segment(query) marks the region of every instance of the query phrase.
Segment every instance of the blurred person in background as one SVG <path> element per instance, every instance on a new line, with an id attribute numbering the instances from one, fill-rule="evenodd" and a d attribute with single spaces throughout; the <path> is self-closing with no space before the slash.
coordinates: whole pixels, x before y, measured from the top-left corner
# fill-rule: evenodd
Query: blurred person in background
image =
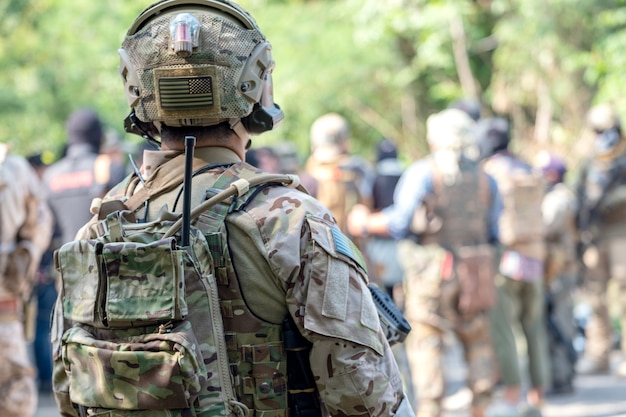
<path id="1" fill-rule="evenodd" d="M 315 197 L 331 211 L 342 231 L 347 234 L 346 217 L 351 208 L 357 204 L 362 204 L 372 208 L 372 189 L 374 172 L 370 165 L 361 157 L 351 154 L 350 150 L 351 132 L 348 122 L 344 117 L 336 113 L 327 113 L 316 119 L 310 127 L 310 138 L 311 154 L 305 163 L 305 170 L 316 182 L 316 190 Z"/>
<path id="2" fill-rule="evenodd" d="M 94 110 L 87 108 L 82 108 L 73 112 L 67 119 L 66 128 L 68 137 L 65 155 L 46 170 L 43 178 L 47 191 L 47 201 L 54 212 L 62 234 L 61 242 L 65 243 L 74 239 L 77 232 L 91 217 L 90 207 L 93 198 L 100 198 L 114 185 L 121 181 L 126 174 L 124 166 L 112 160 L 104 164 L 100 156 L 101 145 L 104 137 L 103 125 L 99 116 Z"/>
<path id="3" fill-rule="evenodd" d="M 392 205 L 378 212 L 373 212 L 363 205 L 358 205 L 351 212 L 347 222 L 352 235 L 370 234 L 398 238 L 398 254 L 404 271 L 405 313 L 412 329 L 406 340 L 406 350 L 417 398 L 417 417 L 438 417 L 442 415 L 442 404 L 445 394 L 444 355 L 445 351 L 444 336 L 450 332 L 454 333 L 462 344 L 468 369 L 467 383 L 472 393 L 471 417 L 484 417 L 492 398 L 496 372 L 488 312 L 495 300 L 493 277 L 495 266 L 495 248 L 498 238 L 498 219 L 501 207 L 495 181 L 485 173 L 477 160 L 478 152 L 475 140 L 475 122 L 464 112 L 457 109 L 448 109 L 427 118 L 427 137 L 431 152 L 429 156 L 414 163 L 404 171 L 397 185 Z"/>
<path id="4" fill-rule="evenodd" d="M 40 181 L 35 171 L 25 158 L 9 153 L 9 146 L 0 143 L 0 235 L 0 349 L 3 353 L 3 358 L 0 362 L 0 414 L 4 417 L 32 417 L 36 411 L 37 397 L 35 373 L 28 357 L 25 326 L 31 322 L 25 312 L 26 304 L 30 298 L 36 279 L 36 271 L 42 255 L 49 245 L 52 231 L 52 222 L 50 213 L 44 199 Z"/>
<path id="5" fill-rule="evenodd" d="M 577 225 L 579 232 L 579 255 L 583 276 L 582 283 L 584 297 L 592 309 L 585 331 L 586 342 L 584 354 L 577 366 L 577 371 L 582 374 L 611 372 L 610 355 L 615 343 L 613 338 L 614 332 L 611 320 L 607 296 L 607 291 L 611 282 L 616 284 L 619 313 L 619 320 L 622 356 L 626 354 L 626 341 L 624 330 L 626 323 L 626 311 L 623 307 L 626 302 L 626 258 L 624 254 L 626 250 L 626 141 L 623 136 L 620 118 L 611 104 L 604 103 L 590 108 L 587 117 L 587 126 L 593 138 L 593 154 L 583 162 L 575 187 L 578 202 Z M 616 371 L 618 376 L 626 378 L 626 362 L 622 362 Z"/>
<path id="6" fill-rule="evenodd" d="M 510 150 L 511 135 L 508 121 L 501 117 L 481 118 L 478 123 L 478 138 L 485 171 L 495 179 L 502 197 L 503 209 L 499 219 L 499 238 L 502 248 L 496 276 L 497 302 L 491 313 L 493 341 L 500 369 L 500 378 L 504 388 L 503 401 L 494 405 L 489 417 L 539 416 L 543 404 L 545 391 L 549 386 L 549 359 L 545 327 L 544 276 L 543 263 L 545 252 L 541 206 L 546 190 L 543 178 L 533 167 Z M 515 336 L 518 328 L 525 342 L 528 371 L 530 379 L 530 386 L 524 399 L 518 349 Z"/>
<path id="7" fill-rule="evenodd" d="M 542 209 L 545 231 L 546 255 L 544 263 L 546 290 L 546 320 L 551 369 L 551 384 L 547 392 L 551 394 L 573 393 L 577 354 L 573 344 L 576 330 L 574 323 L 574 294 L 576 287 L 576 243 L 577 239 L 576 222 L 577 203 L 575 195 L 570 187 L 564 181 L 567 170 L 565 160 L 556 154 L 542 151 L 535 156 L 534 166 L 541 171 L 546 181 L 547 192 L 542 203 Z"/>
<path id="8" fill-rule="evenodd" d="M 54 217 L 54 213 L 50 210 L 50 221 L 52 225 L 52 237 L 49 245 L 42 255 L 36 274 L 36 282 L 32 293 L 36 303 L 36 314 L 33 344 L 33 353 L 37 374 L 38 389 L 40 394 L 52 394 L 52 370 L 53 366 L 52 347 L 50 340 L 50 324 L 52 311 L 58 294 L 57 289 L 57 273 L 54 266 L 54 251 L 61 246 L 61 233 L 58 223 Z M 35 170 L 40 180 L 41 180 L 49 164 L 44 161 L 46 154 L 33 154 L 26 159 Z"/>
<path id="9" fill-rule="evenodd" d="M 397 148 L 394 142 L 387 138 L 382 138 L 376 146 L 376 157 L 375 174 L 372 193 L 373 205 L 373 211 L 378 212 L 393 204 L 394 191 L 404 169 L 398 158 Z M 366 248 L 371 264 L 376 270 L 374 275 L 378 278 L 379 283 L 396 302 L 400 301 L 401 291 L 396 291 L 400 294 L 394 295 L 394 288 L 401 290 L 403 272 L 397 254 L 397 241 L 389 236 L 380 236 L 372 235 L 368 240 Z"/>

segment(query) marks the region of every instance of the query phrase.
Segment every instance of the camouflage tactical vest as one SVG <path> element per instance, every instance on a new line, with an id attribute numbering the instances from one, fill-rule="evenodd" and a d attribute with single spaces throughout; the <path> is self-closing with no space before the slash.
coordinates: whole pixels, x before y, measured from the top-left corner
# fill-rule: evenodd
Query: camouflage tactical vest
<path id="1" fill-rule="evenodd" d="M 528 167 L 520 169 L 519 163 L 516 159 L 502 155 L 495 155 L 485 162 L 484 166 L 486 171 L 496 179 L 503 203 L 503 211 L 499 220 L 499 237 L 501 242 L 510 249 L 517 251 L 535 259 L 542 259 L 545 253 L 544 236 L 544 229 L 541 208 L 546 189 L 545 182 L 540 173 L 534 172 Z"/>
<path id="2" fill-rule="evenodd" d="M 446 184 L 443 180 L 442 175 L 433 163 L 433 196 L 427 202 L 429 214 L 440 221 L 430 221 L 431 224 L 438 224 L 436 228 L 428 228 L 420 234 L 420 242 L 424 244 L 436 244 L 449 249 L 465 246 L 473 246 L 488 243 L 488 218 L 491 194 L 487 175 L 478 166 L 462 167 L 459 173 L 459 177 L 454 184 Z"/>
<path id="3" fill-rule="evenodd" d="M 63 335 L 63 359 L 69 378 L 71 400 L 94 415 L 136 416 L 287 416 L 287 352 L 283 339 L 283 325 L 264 322 L 249 310 L 242 296 L 229 251 L 224 221 L 227 215 L 239 209 L 256 195 L 254 186 L 248 190 L 230 186 L 243 178 L 252 181 L 259 175 L 246 166 L 238 165 L 238 170 L 228 168 L 206 192 L 206 209 L 192 221 L 188 247 L 181 247 L 176 224 L 178 217 L 164 211 L 158 220 L 147 223 L 134 223 L 126 220 L 124 211 L 114 211 L 98 224 L 98 233 L 92 239 L 71 242 L 63 246 L 57 254 L 57 263 L 63 279 L 63 307 L 65 318 L 75 323 Z M 227 200 L 215 195 L 226 188 L 233 191 Z M 272 184 L 282 182 L 273 175 Z"/>

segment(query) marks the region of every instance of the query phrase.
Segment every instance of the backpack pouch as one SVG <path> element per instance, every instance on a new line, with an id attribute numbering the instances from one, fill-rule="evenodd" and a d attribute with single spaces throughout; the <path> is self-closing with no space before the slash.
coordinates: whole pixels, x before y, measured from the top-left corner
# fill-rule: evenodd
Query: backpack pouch
<path id="1" fill-rule="evenodd" d="M 175 238 L 168 238 L 146 244 L 133 242 L 115 242 L 105 244 L 102 250 L 103 266 L 107 279 L 107 284 L 105 301 L 106 323 L 111 328 L 133 325 L 145 325 L 162 323 L 171 320 L 181 320 L 188 314 L 185 300 L 184 275 L 184 251 L 176 249 Z"/>
<path id="2" fill-rule="evenodd" d="M 64 244 L 55 254 L 55 262 L 59 271 L 62 275 L 62 289 L 63 293 L 62 300 L 64 317 L 71 321 L 98 326 L 100 321 L 95 312 L 98 310 L 99 305 L 97 301 L 101 287 L 99 278 L 101 254 L 103 244 L 95 240 L 77 240 Z"/>
<path id="3" fill-rule="evenodd" d="M 116 330 L 90 331 L 83 326 L 74 326 L 67 330 L 63 337 L 63 360 L 69 380 L 71 402 L 87 407 L 99 409 L 130 410 L 170 410 L 190 408 L 200 392 L 205 381 L 206 370 L 199 346 L 189 322 L 183 321 L 176 327 L 169 329 L 160 328 L 162 333 L 157 332 L 133 336 L 115 338 Z"/>

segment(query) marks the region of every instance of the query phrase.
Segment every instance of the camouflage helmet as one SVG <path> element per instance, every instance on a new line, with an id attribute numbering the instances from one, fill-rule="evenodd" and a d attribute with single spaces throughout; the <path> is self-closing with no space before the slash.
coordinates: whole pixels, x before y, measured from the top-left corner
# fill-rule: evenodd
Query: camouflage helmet
<path id="1" fill-rule="evenodd" d="M 312 124 L 310 129 L 311 149 L 314 156 L 319 159 L 331 159 L 343 153 L 349 140 L 351 133 L 348 121 L 342 116 L 336 113 L 327 113 L 317 118 Z"/>
<path id="2" fill-rule="evenodd" d="M 475 121 L 465 112 L 458 109 L 449 108 L 437 113 L 429 116 L 426 123 L 427 131 L 427 140 L 430 146 L 436 150 L 463 150 L 476 144 L 475 128 L 476 126 Z"/>
<path id="3" fill-rule="evenodd" d="M 600 132 L 608 130 L 612 128 L 616 128 L 621 130 L 621 121 L 614 108 L 609 104 L 605 103 L 592 107 L 587 114 L 587 123 L 590 128 L 596 132 Z"/>
<path id="4" fill-rule="evenodd" d="M 151 5 L 138 16 L 128 31 L 119 50 L 120 60 L 119 72 L 122 78 L 128 103 L 132 110 L 125 122 L 126 130 L 146 137 L 146 130 L 164 124 L 171 126 L 211 126 L 227 121 L 238 134 L 242 131 L 235 128 L 241 122 L 249 134 L 258 134 L 274 128 L 283 118 L 283 113 L 273 101 L 271 74 L 275 64 L 271 55 L 271 46 L 252 17 L 238 5 L 227 0 L 162 0 Z"/>

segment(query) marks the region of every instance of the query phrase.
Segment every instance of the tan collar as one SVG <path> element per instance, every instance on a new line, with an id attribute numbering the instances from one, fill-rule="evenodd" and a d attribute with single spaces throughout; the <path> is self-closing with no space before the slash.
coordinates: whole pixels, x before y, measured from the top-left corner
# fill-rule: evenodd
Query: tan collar
<path id="1" fill-rule="evenodd" d="M 241 160 L 235 152 L 227 148 L 221 147 L 204 147 L 200 148 L 196 148 L 194 154 L 195 158 L 201 159 L 208 164 L 226 164 L 240 162 Z M 175 150 L 161 151 L 145 150 L 143 156 L 143 162 L 141 170 L 143 178 L 148 179 L 157 168 L 166 162 L 184 153 L 184 152 Z"/>

